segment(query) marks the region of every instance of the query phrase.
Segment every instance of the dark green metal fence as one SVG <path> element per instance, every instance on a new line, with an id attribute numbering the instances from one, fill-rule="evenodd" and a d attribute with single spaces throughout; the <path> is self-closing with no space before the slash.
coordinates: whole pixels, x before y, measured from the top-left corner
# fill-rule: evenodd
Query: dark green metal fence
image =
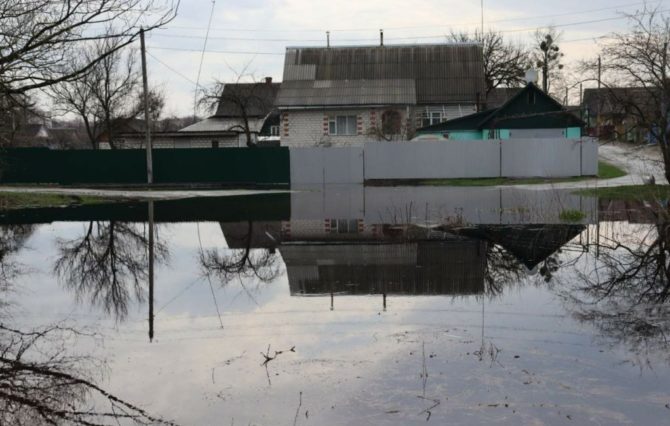
<path id="1" fill-rule="evenodd" d="M 19 148 L 0 151 L 0 183 L 49 183 L 69 185 L 74 184 L 142 184 L 147 182 L 146 171 L 146 151 L 139 149 L 117 150 L 52 150 L 41 148 Z M 154 180 L 155 184 L 203 184 L 275 186 L 287 186 L 290 182 L 290 164 L 288 148 L 280 147 L 269 148 L 155 149 L 153 153 L 153 164 Z"/>

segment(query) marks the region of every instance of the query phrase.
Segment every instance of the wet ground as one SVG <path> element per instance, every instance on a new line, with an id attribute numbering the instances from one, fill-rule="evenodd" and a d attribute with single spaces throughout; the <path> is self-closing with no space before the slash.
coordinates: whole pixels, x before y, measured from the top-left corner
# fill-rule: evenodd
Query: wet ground
<path id="1" fill-rule="evenodd" d="M 103 424 L 170 423 L 185 425 L 231 425 L 590 424 L 670 424 L 670 349 L 667 338 L 670 327 L 670 221 L 665 212 L 640 205 L 623 207 L 563 190 L 540 191 L 517 188 L 369 188 L 342 186 L 283 193 L 183 199 L 10 212 L 0 215 L 0 323 L 0 424 L 97 423 Z M 581 213 L 566 222 L 566 210 Z"/>

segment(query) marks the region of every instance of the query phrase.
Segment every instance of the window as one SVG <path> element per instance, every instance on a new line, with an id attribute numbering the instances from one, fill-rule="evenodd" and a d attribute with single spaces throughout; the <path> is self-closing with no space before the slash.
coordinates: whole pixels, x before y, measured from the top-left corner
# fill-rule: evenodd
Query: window
<path id="1" fill-rule="evenodd" d="M 348 219 L 330 219 L 330 233 L 349 234 L 354 234 L 358 233 L 358 221 L 354 219 L 346 220 Z"/>
<path id="2" fill-rule="evenodd" d="M 401 129 L 401 116 L 399 112 L 394 110 L 386 110 L 382 115 L 382 130 L 383 134 L 388 135 L 392 135 L 399 134 Z"/>
<path id="3" fill-rule="evenodd" d="M 422 127 L 438 124 L 444 121 L 444 116 L 442 111 L 425 111 L 422 116 Z"/>
<path id="4" fill-rule="evenodd" d="M 270 126 L 270 135 L 273 136 L 279 136 L 279 125 L 274 125 Z"/>
<path id="5" fill-rule="evenodd" d="M 329 135 L 357 135 L 357 115 L 351 115 L 349 116 L 338 116 L 329 118 Z"/>

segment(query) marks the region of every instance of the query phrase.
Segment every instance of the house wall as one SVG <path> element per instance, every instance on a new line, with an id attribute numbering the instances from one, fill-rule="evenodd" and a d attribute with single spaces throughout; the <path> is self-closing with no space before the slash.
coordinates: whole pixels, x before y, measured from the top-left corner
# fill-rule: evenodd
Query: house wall
<path id="1" fill-rule="evenodd" d="M 470 114 L 476 110 L 475 105 L 465 104 L 467 105 L 450 105 L 402 107 L 390 107 L 347 109 L 294 110 L 285 111 L 281 113 L 280 127 L 281 145 L 291 147 L 338 146 L 359 146 L 373 138 L 380 139 L 374 129 L 381 129 L 383 113 L 388 110 L 395 110 L 401 115 L 401 129 L 399 134 L 391 136 L 390 140 L 407 140 L 414 136 L 414 129 L 422 126 L 422 120 L 424 112 L 437 111 L 443 112 L 443 120 L 456 118 Z M 328 119 L 339 115 L 357 115 L 357 134 L 349 136 L 329 135 Z"/>

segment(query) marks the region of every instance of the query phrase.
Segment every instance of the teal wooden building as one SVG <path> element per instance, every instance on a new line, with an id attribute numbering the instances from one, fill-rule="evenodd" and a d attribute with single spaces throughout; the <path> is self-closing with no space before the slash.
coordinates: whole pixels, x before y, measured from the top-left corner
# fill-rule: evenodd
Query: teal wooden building
<path id="1" fill-rule="evenodd" d="M 528 83 L 526 87 L 521 90 L 500 107 L 479 112 L 437 124 L 417 129 L 417 137 L 421 138 L 434 136 L 438 139 L 467 140 L 505 139 L 516 138 L 565 138 L 569 139 L 581 137 L 581 131 L 585 124 L 579 117 L 568 111 L 557 101 L 545 93 L 533 83 Z"/>

